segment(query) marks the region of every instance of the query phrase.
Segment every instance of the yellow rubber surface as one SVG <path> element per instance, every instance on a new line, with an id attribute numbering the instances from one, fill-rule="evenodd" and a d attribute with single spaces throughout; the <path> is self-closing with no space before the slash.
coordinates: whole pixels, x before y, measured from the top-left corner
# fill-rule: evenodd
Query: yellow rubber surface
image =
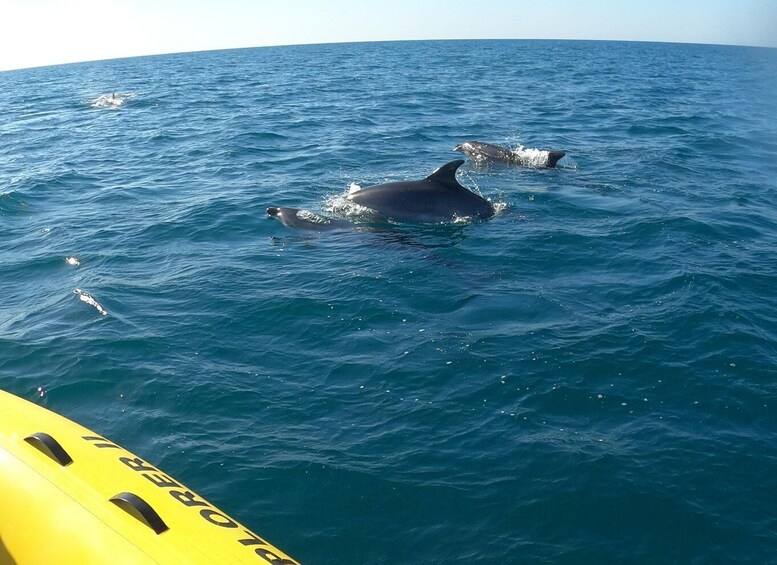
<path id="1" fill-rule="evenodd" d="M 123 564 L 244 563 L 293 565 L 295 561 L 176 480 L 142 459 L 80 425 L 41 407 L 0 390 L 0 564 Z"/>

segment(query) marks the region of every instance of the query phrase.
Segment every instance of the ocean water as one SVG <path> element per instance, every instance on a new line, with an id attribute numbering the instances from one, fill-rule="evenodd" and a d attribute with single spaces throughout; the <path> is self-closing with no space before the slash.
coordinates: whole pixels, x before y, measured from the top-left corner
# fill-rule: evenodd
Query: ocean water
<path id="1" fill-rule="evenodd" d="M 645 43 L 533 41 L 460 41 L 294 46 L 149 57 L 0 72 L 0 387 L 72 418 L 158 465 L 303 563 L 643 563 L 777 563 L 777 50 L 753 48 Z M 350 186 L 420 178 L 460 155 L 451 148 L 468 139 L 568 152 L 556 170 L 464 164 L 458 179 L 500 206 L 494 219 L 429 225 L 403 224 L 327 233 L 293 231 L 265 214 L 267 206 L 294 206 L 334 216 Z"/>

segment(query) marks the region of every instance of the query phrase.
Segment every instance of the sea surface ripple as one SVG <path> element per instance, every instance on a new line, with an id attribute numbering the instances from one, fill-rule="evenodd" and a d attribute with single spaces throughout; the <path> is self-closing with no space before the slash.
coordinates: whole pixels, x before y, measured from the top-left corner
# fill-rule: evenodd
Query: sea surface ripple
<path id="1" fill-rule="evenodd" d="M 153 462 L 304 563 L 773 562 L 777 551 L 777 50 L 670 44 L 554 41 L 462 41 L 353 44 L 264 48 L 125 59 L 0 73 L 0 386 L 82 423 Z M 567 152 L 556 170 L 463 165 L 460 181 L 504 208 L 488 222 L 396 226 L 320 234 L 294 231 L 265 216 L 266 206 L 293 206 L 328 214 L 350 186 L 422 178 L 459 155 L 452 147 L 469 139 Z"/>

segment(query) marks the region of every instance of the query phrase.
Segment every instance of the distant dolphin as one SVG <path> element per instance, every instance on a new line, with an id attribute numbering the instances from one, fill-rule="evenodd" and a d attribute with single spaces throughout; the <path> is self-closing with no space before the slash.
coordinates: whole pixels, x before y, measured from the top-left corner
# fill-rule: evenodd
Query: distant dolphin
<path id="1" fill-rule="evenodd" d="M 121 107 L 124 103 L 125 96 L 119 95 L 118 97 L 115 92 L 109 95 L 107 94 L 99 96 L 98 98 L 92 101 L 92 107 L 109 108 L 117 108 Z"/>
<path id="2" fill-rule="evenodd" d="M 315 231 L 326 231 L 340 229 L 349 229 L 355 227 L 349 221 L 321 216 L 312 212 L 295 208 L 283 207 L 270 207 L 266 209 L 268 215 L 277 219 L 285 226 L 297 229 Z"/>
<path id="3" fill-rule="evenodd" d="M 454 147 L 454 151 L 460 152 L 466 155 L 471 159 L 478 162 L 487 161 L 498 162 L 513 165 L 528 167 L 550 168 L 555 167 L 558 161 L 565 156 L 565 152 L 559 151 L 550 151 L 534 149 L 513 149 L 478 141 L 466 141 Z"/>
<path id="4" fill-rule="evenodd" d="M 371 186 L 350 193 L 346 198 L 389 219 L 414 222 L 438 222 L 451 220 L 457 217 L 471 217 L 486 219 L 494 216 L 494 207 L 489 201 L 464 187 L 456 180 L 456 171 L 465 161 L 456 160 L 443 165 L 423 180 L 395 182 Z"/>

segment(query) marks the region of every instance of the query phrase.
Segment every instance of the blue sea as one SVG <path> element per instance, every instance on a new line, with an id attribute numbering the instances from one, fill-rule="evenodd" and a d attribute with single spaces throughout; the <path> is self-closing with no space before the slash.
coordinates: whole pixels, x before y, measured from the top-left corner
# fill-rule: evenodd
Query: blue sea
<path id="1" fill-rule="evenodd" d="M 273 47 L 125 59 L 0 72 L 0 387 L 76 420 L 160 467 L 303 563 L 777 563 L 777 49 L 674 44 L 559 41 L 437 41 Z M 421 178 L 460 155 L 452 147 L 467 140 L 567 152 L 556 169 L 464 163 L 458 181 L 497 204 L 498 214 L 489 220 L 393 225 L 322 233 L 292 230 L 266 215 L 267 206 L 292 206 L 335 217 L 350 187 Z"/>

